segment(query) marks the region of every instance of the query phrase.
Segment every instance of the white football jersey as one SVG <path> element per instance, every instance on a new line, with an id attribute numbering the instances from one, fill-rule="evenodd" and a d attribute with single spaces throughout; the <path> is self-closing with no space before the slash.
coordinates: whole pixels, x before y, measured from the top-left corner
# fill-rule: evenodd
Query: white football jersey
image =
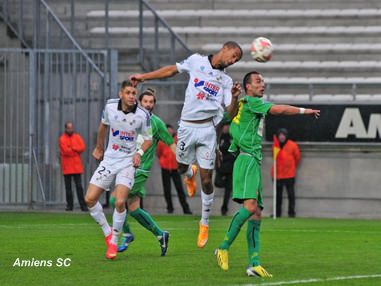
<path id="1" fill-rule="evenodd" d="M 214 122 L 217 123 L 222 119 L 223 105 L 227 106 L 230 105 L 232 96 L 231 91 L 233 83 L 232 79 L 223 70 L 213 69 L 209 61 L 208 56 L 203 56 L 199 54 L 193 54 L 185 60 L 176 64 L 178 72 L 188 72 L 190 78 L 185 95 L 185 99 L 181 115 L 181 120 L 201 120 L 214 117 Z"/>
<path id="2" fill-rule="evenodd" d="M 144 140 L 152 140 L 152 132 L 150 122 L 150 115 L 146 110 L 137 104 L 131 112 L 126 113 L 122 112 L 120 99 L 112 99 L 108 100 L 103 112 L 102 119 L 102 123 L 110 127 L 108 145 L 104 155 L 105 159 L 119 159 L 131 157 L 135 154 L 138 135 L 140 134 Z"/>

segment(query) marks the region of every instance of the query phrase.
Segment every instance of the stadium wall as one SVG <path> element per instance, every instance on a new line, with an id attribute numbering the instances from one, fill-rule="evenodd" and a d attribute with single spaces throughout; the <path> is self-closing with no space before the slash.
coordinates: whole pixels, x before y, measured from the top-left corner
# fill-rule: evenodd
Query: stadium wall
<path id="1" fill-rule="evenodd" d="M 352 148 L 345 150 L 344 146 L 325 148 L 317 146 L 301 147 L 302 159 L 296 182 L 296 212 L 298 217 L 324 217 L 347 218 L 381 218 L 380 208 L 381 204 L 381 191 L 379 185 L 380 158 L 381 150 L 373 148 L 358 150 Z M 162 191 L 160 169 L 156 160 L 146 187 L 148 195 L 144 202 L 144 207 L 155 213 L 165 213 L 166 207 Z M 265 146 L 264 151 L 264 157 L 262 167 L 263 185 L 265 205 L 264 213 L 265 217 L 271 215 L 273 210 L 272 181 L 270 177 L 270 169 L 272 162 L 270 146 Z M 213 215 L 219 215 L 222 202 L 223 189 L 216 188 L 216 201 L 213 208 Z M 188 199 L 193 212 L 201 213 L 200 187 L 198 191 L 194 199 Z M 178 201 L 174 187 L 172 187 L 173 200 L 175 208 L 175 213 L 181 213 L 181 208 Z M 232 214 L 239 208 L 238 204 L 231 202 L 229 213 Z M 283 209 L 283 216 L 287 216 L 287 208 L 288 200 L 284 198 Z M 283 197 L 287 198 L 285 190 Z"/>

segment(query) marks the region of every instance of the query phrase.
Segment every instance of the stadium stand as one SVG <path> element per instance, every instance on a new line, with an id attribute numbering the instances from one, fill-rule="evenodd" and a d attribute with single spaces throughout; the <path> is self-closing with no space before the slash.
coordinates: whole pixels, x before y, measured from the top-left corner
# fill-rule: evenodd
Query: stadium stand
<path id="1" fill-rule="evenodd" d="M 238 80 L 244 72 L 254 69 L 262 70 L 271 86 L 271 91 L 276 93 L 276 85 L 281 91 L 284 85 L 297 84 L 305 86 L 296 88 L 293 94 L 300 97 L 303 102 L 305 93 L 311 93 L 307 86 L 330 84 L 330 92 L 324 92 L 324 99 L 343 101 L 357 99 L 352 95 L 358 91 L 351 90 L 347 97 L 342 97 L 342 85 L 349 89 L 353 84 L 366 86 L 367 77 L 372 77 L 381 70 L 381 62 L 377 60 L 381 54 L 381 45 L 377 39 L 381 31 L 381 4 L 377 1 L 371 1 L 361 6 L 357 1 L 297 1 L 267 2 L 255 1 L 203 1 L 200 9 L 196 9 L 198 1 L 192 1 L 192 4 L 180 1 L 151 0 L 150 4 L 157 9 L 157 13 L 163 17 L 177 34 L 194 50 L 207 54 L 216 51 L 227 38 L 240 42 L 246 52 L 242 61 L 231 67 L 229 73 Z M 131 25 L 120 25 L 120 23 L 131 23 L 138 15 L 138 10 L 109 10 L 109 37 L 116 47 L 124 50 L 122 38 L 139 35 L 139 27 Z M 255 63 L 249 56 L 250 41 L 258 36 L 266 36 L 273 41 L 275 52 L 271 62 L 264 64 Z M 103 20 L 106 14 L 104 9 L 87 10 L 86 18 L 89 33 L 97 38 L 106 32 Z M 145 33 L 153 35 L 155 31 L 153 26 L 144 26 Z M 371 93 L 376 93 L 375 87 L 380 81 L 370 82 L 369 86 Z M 142 17 L 149 19 L 154 15 L 146 11 Z M 364 100 L 378 99 L 371 94 Z M 158 28 L 159 35 L 166 30 Z M 279 98 L 287 99 L 279 93 Z M 295 78 L 291 82 L 289 77 Z"/>

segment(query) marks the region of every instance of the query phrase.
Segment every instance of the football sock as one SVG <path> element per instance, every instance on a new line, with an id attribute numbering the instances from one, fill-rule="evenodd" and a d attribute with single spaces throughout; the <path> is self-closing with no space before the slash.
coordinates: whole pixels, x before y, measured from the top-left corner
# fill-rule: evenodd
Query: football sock
<path id="1" fill-rule="evenodd" d="M 205 194 L 202 190 L 201 194 L 202 202 L 202 209 L 201 224 L 206 225 L 208 225 L 209 221 L 209 218 L 212 212 L 212 208 L 214 197 L 214 192 L 210 194 Z"/>
<path id="2" fill-rule="evenodd" d="M 127 217 L 127 213 L 126 216 L 125 221 L 123 225 L 122 230 L 124 234 L 128 234 L 126 233 L 132 234 L 129 223 L 128 222 Z"/>
<path id="3" fill-rule="evenodd" d="M 93 218 L 101 227 L 105 237 L 107 237 L 111 232 L 110 227 L 104 214 L 102 206 L 98 201 L 93 207 L 89 208 L 88 207 L 90 214 Z"/>
<path id="4" fill-rule="evenodd" d="M 228 230 L 222 243 L 219 247 L 221 249 L 229 249 L 229 248 L 239 233 L 242 226 L 251 215 L 251 214 L 246 208 L 242 207 L 235 213 L 235 214 L 232 219 Z"/>
<path id="5" fill-rule="evenodd" d="M 112 208 L 115 208 L 115 204 L 116 198 L 112 195 L 110 195 L 110 197 L 109 202 Z"/>
<path id="6" fill-rule="evenodd" d="M 139 208 L 138 208 L 134 211 L 130 212 L 130 215 L 136 219 L 142 226 L 151 232 L 156 236 L 162 236 L 163 232 L 157 224 L 153 219 L 150 214 L 146 212 L 143 209 Z"/>
<path id="7" fill-rule="evenodd" d="M 122 228 L 122 231 L 124 234 L 128 233 L 132 233 L 130 229 L 130 226 L 127 220 L 127 217 L 128 213 L 126 213 L 126 216 L 125 221 Z M 116 200 L 114 196 L 110 196 L 109 202 L 113 209 L 114 207 L 115 209 L 115 200 Z"/>
<path id="8" fill-rule="evenodd" d="M 119 212 L 115 209 L 114 208 L 113 219 L 113 229 L 111 242 L 114 244 L 117 244 L 119 235 L 124 223 L 126 215 L 126 210 L 122 211 L 124 212 Z"/>
<path id="9" fill-rule="evenodd" d="M 247 231 L 248 253 L 249 261 L 249 265 L 256 266 L 260 265 L 260 260 L 259 262 L 260 256 L 259 254 L 260 250 L 260 231 L 261 221 L 253 220 L 249 220 L 248 222 Z"/>
<path id="10" fill-rule="evenodd" d="M 190 179 L 193 175 L 194 173 L 193 172 L 192 165 L 189 165 L 187 171 L 185 172 L 185 176 L 186 176 Z"/>

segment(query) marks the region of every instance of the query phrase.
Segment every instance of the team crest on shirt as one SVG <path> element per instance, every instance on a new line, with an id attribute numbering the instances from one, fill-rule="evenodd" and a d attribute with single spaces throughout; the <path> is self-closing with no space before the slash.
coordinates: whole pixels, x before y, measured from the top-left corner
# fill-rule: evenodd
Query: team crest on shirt
<path id="1" fill-rule="evenodd" d="M 205 66 L 201 66 L 200 69 L 202 71 L 206 70 L 205 69 Z"/>

